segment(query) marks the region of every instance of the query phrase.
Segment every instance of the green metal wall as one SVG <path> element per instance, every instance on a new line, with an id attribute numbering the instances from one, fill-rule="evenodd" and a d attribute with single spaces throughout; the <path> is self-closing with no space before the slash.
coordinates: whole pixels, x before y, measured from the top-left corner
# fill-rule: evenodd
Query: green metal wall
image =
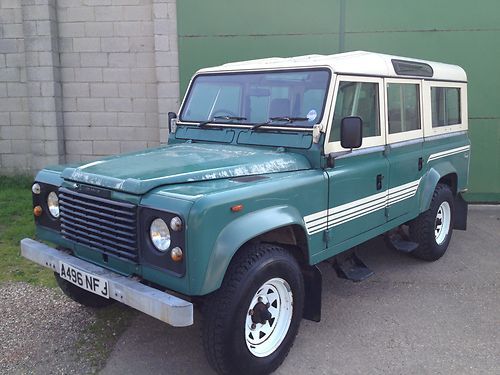
<path id="1" fill-rule="evenodd" d="M 198 68 L 234 61 L 275 56 L 283 57 L 307 54 L 328 54 L 354 50 L 366 50 L 458 64 L 467 71 L 469 82 L 469 126 L 472 143 L 472 153 L 468 201 L 500 201 L 500 2 L 496 0 L 427 0 L 413 1 L 391 0 L 255 0 L 251 1 L 217 0 L 206 1 L 192 0 L 177 1 L 181 92 L 185 90 L 191 76 Z"/>

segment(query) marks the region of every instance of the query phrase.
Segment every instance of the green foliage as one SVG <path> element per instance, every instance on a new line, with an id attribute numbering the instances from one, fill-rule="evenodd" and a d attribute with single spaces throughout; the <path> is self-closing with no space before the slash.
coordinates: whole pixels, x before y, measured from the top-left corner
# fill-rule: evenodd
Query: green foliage
<path id="1" fill-rule="evenodd" d="M 32 205 L 31 190 L 32 178 L 28 176 L 16 176 L 12 177 L 0 176 L 0 282 L 13 281 L 23 281 L 53 287 L 55 283 L 52 272 L 24 259 L 20 255 L 20 250 L 19 243 L 22 238 L 34 236 L 34 225 L 32 211 Z"/>

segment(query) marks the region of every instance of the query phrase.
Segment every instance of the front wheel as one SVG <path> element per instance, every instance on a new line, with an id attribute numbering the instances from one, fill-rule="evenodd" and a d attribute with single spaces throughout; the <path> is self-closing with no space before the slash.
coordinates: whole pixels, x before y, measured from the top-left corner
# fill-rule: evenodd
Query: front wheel
<path id="1" fill-rule="evenodd" d="M 229 267 L 221 288 L 207 299 L 204 311 L 203 342 L 210 365 L 220 374 L 267 374 L 275 370 L 283 362 L 292 346 L 300 325 L 304 302 L 304 286 L 300 268 L 294 257 L 284 249 L 276 245 L 258 244 L 241 250 Z"/>
<path id="2" fill-rule="evenodd" d="M 429 261 L 434 261 L 442 257 L 447 250 L 452 234 L 454 219 L 454 204 L 453 193 L 447 185 L 442 184 L 438 184 L 433 194 L 429 210 L 423 213 L 410 224 L 410 239 L 418 244 L 418 248 L 411 253 L 414 257 Z"/>

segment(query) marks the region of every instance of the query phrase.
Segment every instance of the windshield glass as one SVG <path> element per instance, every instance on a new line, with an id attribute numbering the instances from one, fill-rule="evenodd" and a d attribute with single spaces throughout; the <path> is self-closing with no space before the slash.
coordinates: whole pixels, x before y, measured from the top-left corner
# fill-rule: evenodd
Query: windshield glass
<path id="1" fill-rule="evenodd" d="M 197 76 L 191 86 L 180 116 L 180 121 L 197 122 L 210 122 L 226 124 L 248 124 L 253 125 L 265 123 L 273 126 L 310 127 L 320 122 L 322 118 L 330 79 L 330 72 L 326 69 L 273 71 L 244 73 L 201 74 Z"/>

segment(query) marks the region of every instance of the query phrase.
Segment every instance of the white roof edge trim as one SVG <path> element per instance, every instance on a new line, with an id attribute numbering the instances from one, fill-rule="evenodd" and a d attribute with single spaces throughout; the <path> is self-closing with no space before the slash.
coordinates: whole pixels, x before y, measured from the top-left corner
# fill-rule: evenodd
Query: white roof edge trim
<path id="1" fill-rule="evenodd" d="M 237 71 L 252 71 L 276 69 L 298 68 L 329 67 L 336 73 L 350 75 L 360 75 L 379 76 L 401 78 L 410 78 L 467 82 L 467 75 L 463 68 L 456 65 L 407 57 L 362 51 L 353 51 L 344 53 L 328 55 L 320 55 L 316 54 L 284 58 L 276 57 L 228 63 L 218 66 L 198 70 L 195 74 Z M 392 59 L 423 63 L 430 65 L 433 70 L 433 76 L 429 77 L 398 75 L 394 70 L 392 63 Z"/>

